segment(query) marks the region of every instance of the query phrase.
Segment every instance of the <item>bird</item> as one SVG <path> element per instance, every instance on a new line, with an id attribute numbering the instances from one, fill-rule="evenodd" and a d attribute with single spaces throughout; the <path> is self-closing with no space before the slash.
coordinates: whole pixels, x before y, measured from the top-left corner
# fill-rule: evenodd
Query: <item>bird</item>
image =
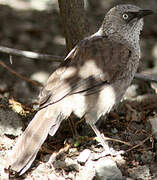
<path id="1" fill-rule="evenodd" d="M 23 133 L 18 139 L 9 156 L 9 168 L 14 171 L 20 176 L 28 170 L 35 159 L 38 152 L 48 135 L 54 136 L 62 121 L 65 120 L 73 113 L 80 118 L 84 117 L 86 121 L 94 131 L 105 151 L 109 151 L 104 137 L 97 128 L 96 123 L 100 118 L 102 116 L 104 116 L 121 101 L 137 70 L 140 58 L 140 48 L 139 41 L 140 33 L 143 28 L 143 17 L 153 13 L 153 11 L 141 8 L 135 5 L 129 4 L 121 4 L 110 9 L 106 14 L 102 24 L 97 32 L 81 40 L 68 54 L 61 65 L 51 74 L 39 95 L 39 110 Z"/>

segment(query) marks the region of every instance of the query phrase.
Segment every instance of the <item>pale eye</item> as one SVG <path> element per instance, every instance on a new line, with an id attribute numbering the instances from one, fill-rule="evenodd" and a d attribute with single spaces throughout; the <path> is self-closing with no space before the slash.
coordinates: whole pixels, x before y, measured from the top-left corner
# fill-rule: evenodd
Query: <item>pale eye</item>
<path id="1" fill-rule="evenodd" d="M 129 18 L 128 14 L 124 13 L 126 14 L 123 14 L 123 19 L 126 20 Z"/>

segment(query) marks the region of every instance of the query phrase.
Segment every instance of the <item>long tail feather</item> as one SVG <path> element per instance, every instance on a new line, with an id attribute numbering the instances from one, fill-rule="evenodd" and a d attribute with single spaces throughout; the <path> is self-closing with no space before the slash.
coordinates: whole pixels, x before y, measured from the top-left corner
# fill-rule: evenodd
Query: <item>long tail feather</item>
<path id="1" fill-rule="evenodd" d="M 17 172 L 21 175 L 26 172 L 31 165 L 35 158 L 41 146 L 42 145 L 51 129 L 51 134 L 55 134 L 62 120 L 61 116 L 48 107 L 46 108 L 41 110 L 37 113 L 28 126 L 24 132 L 19 138 L 14 148 L 13 149 L 11 156 L 9 159 L 9 164 L 11 169 Z"/>

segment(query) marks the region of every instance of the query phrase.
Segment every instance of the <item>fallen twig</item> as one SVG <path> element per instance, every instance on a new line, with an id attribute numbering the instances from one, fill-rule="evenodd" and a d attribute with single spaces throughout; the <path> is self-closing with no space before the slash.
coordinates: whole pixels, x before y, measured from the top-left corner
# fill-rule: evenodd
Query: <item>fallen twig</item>
<path id="1" fill-rule="evenodd" d="M 153 77 L 151 76 L 153 75 L 146 75 L 138 73 L 135 74 L 135 79 L 137 79 L 145 81 L 153 82 L 157 83 L 157 79 Z"/>
<path id="2" fill-rule="evenodd" d="M 36 86 L 42 86 L 40 83 L 27 78 L 21 75 L 11 68 L 7 66 L 4 62 L 0 60 L 0 65 L 7 69 L 7 70 L 19 78 L 25 80 L 25 81 L 30 83 Z"/>
<path id="3" fill-rule="evenodd" d="M 140 143 L 125 151 L 128 152 L 143 145 L 144 143 L 152 137 L 152 135 L 151 135 L 146 138 Z"/>
<path id="4" fill-rule="evenodd" d="M 0 52 L 6 53 L 6 54 L 19 56 L 33 59 L 39 59 L 53 61 L 58 62 L 62 62 L 64 58 L 64 57 L 57 56 L 45 54 L 38 53 L 29 51 L 25 51 L 11 48 L 0 46 Z"/>
<path id="5" fill-rule="evenodd" d="M 105 141 L 106 140 L 118 142 L 124 144 L 128 146 L 132 146 L 133 145 L 128 142 L 127 142 L 121 140 L 108 137 L 107 137 L 102 134 Z"/>

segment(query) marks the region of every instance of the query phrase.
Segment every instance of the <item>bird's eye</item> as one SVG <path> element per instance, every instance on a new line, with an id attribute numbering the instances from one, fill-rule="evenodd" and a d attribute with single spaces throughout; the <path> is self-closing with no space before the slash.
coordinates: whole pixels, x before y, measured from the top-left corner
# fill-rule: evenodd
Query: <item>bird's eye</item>
<path id="1" fill-rule="evenodd" d="M 127 20 L 129 18 L 128 14 L 124 13 L 126 14 L 122 14 L 124 15 L 122 16 L 124 20 Z"/>

